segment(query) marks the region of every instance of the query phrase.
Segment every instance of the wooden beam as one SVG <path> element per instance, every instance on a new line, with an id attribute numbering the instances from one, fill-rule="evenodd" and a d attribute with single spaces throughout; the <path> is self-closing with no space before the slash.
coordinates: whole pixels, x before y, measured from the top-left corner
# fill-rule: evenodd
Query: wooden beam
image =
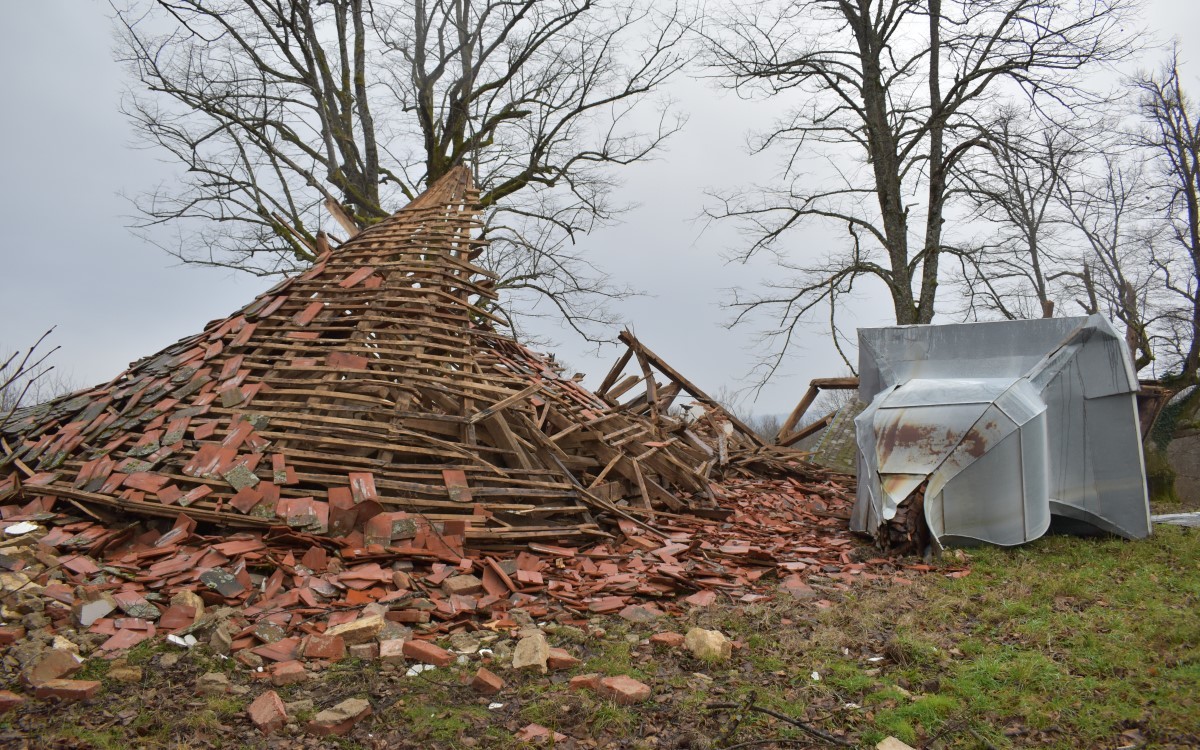
<path id="1" fill-rule="evenodd" d="M 778 431 L 776 440 L 777 444 L 783 444 L 782 440 L 793 431 L 795 426 L 814 402 L 819 392 L 819 386 L 811 383 L 804 395 L 789 415 Z"/>
<path id="2" fill-rule="evenodd" d="M 617 360 L 595 392 L 598 395 L 603 397 L 616 381 L 630 360 L 633 353 L 628 347 L 621 357 Z"/>
<path id="3" fill-rule="evenodd" d="M 813 379 L 809 384 L 821 389 L 844 390 L 855 389 L 859 387 L 859 379 L 852 376 L 850 377 L 824 378 Z"/>
<path id="4" fill-rule="evenodd" d="M 614 387 L 607 393 L 603 397 L 608 401 L 615 404 L 615 400 L 624 394 L 642 380 L 642 376 L 630 375 Z"/>
<path id="5" fill-rule="evenodd" d="M 778 441 L 778 445 L 784 447 L 788 447 L 828 426 L 834 415 L 831 413 L 798 431 Z"/>
<path id="6" fill-rule="evenodd" d="M 327 210 L 330 214 L 348 234 L 348 238 L 352 238 L 359 233 L 360 230 L 356 222 L 348 215 L 340 204 L 330 198 L 326 198 L 324 204 Z"/>
<path id="7" fill-rule="evenodd" d="M 532 385 L 472 415 L 468 420 L 468 424 L 476 424 L 489 416 L 510 406 L 528 398 L 534 394 L 539 392 L 543 389 L 544 384 L 540 382 Z"/>
<path id="8" fill-rule="evenodd" d="M 650 368 L 650 364 L 642 351 L 636 352 L 639 365 L 643 373 L 646 385 L 646 390 L 645 397 L 650 410 L 650 419 L 656 423 L 658 420 L 658 400 L 657 385 L 653 373 Z"/>
<path id="9" fill-rule="evenodd" d="M 621 331 L 619 338 L 649 363 L 682 387 L 684 391 L 707 406 L 720 412 L 753 442 L 759 446 L 764 445 L 763 441 L 753 430 L 725 408 L 646 347 L 629 330 Z"/>

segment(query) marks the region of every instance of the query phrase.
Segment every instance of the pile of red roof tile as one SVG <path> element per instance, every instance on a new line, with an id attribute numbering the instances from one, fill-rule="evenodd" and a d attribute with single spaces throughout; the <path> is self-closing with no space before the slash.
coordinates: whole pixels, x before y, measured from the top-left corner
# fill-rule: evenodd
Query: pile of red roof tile
<path id="1" fill-rule="evenodd" d="M 783 591 L 799 598 L 820 598 L 822 591 L 849 587 L 855 580 L 896 574 L 895 561 L 861 558 L 862 549 L 844 533 L 851 495 L 835 482 L 808 486 L 794 479 L 730 481 L 725 487 L 730 516 L 724 521 L 678 516 L 658 518 L 657 533 L 625 520 L 614 540 L 580 548 L 537 544 L 508 558 L 460 548 L 453 543 L 417 551 L 398 548 L 339 546 L 326 538 L 277 529 L 216 537 L 197 535 L 194 522 L 181 514 L 174 525 L 134 523 L 116 527 L 51 513 L 47 508 L 0 507 L 6 528 L 28 518 L 51 524 L 29 554 L 0 556 L 7 614 L 19 617 L 21 600 L 38 597 L 49 627 L 92 634 L 86 643 L 102 655 L 117 654 L 158 633 L 202 636 L 220 652 L 247 650 L 266 660 L 287 661 L 303 655 L 311 642 L 318 653 L 321 635 L 365 630 L 360 642 L 428 637 L 508 621 L 512 610 L 568 622 L 595 613 L 617 613 L 630 618 L 649 618 L 685 606 L 704 606 L 718 600 L 752 602 Z"/>
<path id="2" fill-rule="evenodd" d="M 394 216 L 333 248 L 325 243 L 313 268 L 282 282 L 232 315 L 138 362 L 110 382 L 22 410 L 0 425 L 0 502 L 64 499 L 88 507 L 100 519 L 108 512 L 173 518 L 180 513 L 228 529 L 285 526 L 306 533 L 342 539 L 352 547 L 377 543 L 437 554 L 473 547 L 512 548 L 526 543 L 604 539 L 616 518 L 631 518 L 628 510 L 692 512 L 715 508 L 712 480 L 751 454 L 770 460 L 774 454 L 747 428 L 626 333 L 630 349 L 595 394 L 554 368 L 553 358 L 536 354 L 494 328 L 495 276 L 472 262 L 485 243 L 473 237 L 479 210 L 468 170 L 458 168 Z M 710 407 L 702 424 L 667 414 L 676 396 L 687 394 Z M 640 371 L 614 383 L 636 353 Z M 616 397 L 640 386 L 645 393 L 620 404 Z"/>
<path id="3" fill-rule="evenodd" d="M 423 641 L 444 632 L 507 624 L 516 613 L 570 621 L 599 612 L 646 620 L 673 609 L 725 601 L 753 602 L 780 590 L 802 599 L 896 570 L 888 559 L 859 560 L 846 528 L 853 497 L 841 478 L 805 464 L 798 453 L 766 446 L 750 429 L 627 332 L 626 350 L 595 393 L 491 326 L 489 274 L 474 265 L 475 194 L 466 170 L 457 170 L 397 215 L 322 255 L 313 269 L 278 286 L 233 315 L 135 365 L 112 382 L 20 412 L 0 434 L 0 535 L 18 536 L 0 544 L 1 643 L 20 640 L 25 629 L 66 636 L 84 653 L 117 654 L 160 632 L 186 646 L 203 637 L 217 652 L 286 663 L 302 654 L 317 659 L 332 637 L 352 646 Z M 679 397 L 694 399 L 688 415 L 671 412 Z"/>

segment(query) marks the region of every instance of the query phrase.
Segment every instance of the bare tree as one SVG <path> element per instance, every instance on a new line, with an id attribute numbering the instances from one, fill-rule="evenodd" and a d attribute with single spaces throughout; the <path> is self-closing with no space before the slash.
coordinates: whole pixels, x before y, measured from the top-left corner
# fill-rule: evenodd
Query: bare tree
<path id="1" fill-rule="evenodd" d="M 1019 97 L 1035 105 L 1069 102 L 1081 96 L 1080 72 L 1096 64 L 1120 59 L 1135 49 L 1126 20 L 1134 0 L 810 0 L 781 2 L 740 4 L 709 39 L 712 63 L 739 92 L 802 95 L 802 103 L 755 145 L 759 151 L 777 148 L 786 154 L 782 187 L 760 189 L 745 197 L 727 195 L 711 215 L 740 219 L 753 240 L 742 259 L 768 249 L 782 255 L 791 230 L 820 221 L 845 228 L 846 246 L 821 260 L 784 261 L 795 277 L 769 286 L 767 292 L 733 299 L 738 323 L 758 312 L 774 314 L 774 358 L 766 360 L 766 377 L 774 371 L 802 319 L 822 302 L 832 306 L 864 276 L 880 280 L 889 292 L 897 324 L 927 323 L 933 320 L 943 254 L 952 249 L 944 228 L 954 209 L 951 176 L 963 158 L 992 139 L 988 127 L 998 106 Z M 813 155 L 825 160 L 829 178 L 816 180 L 801 167 Z"/>
<path id="2" fill-rule="evenodd" d="M 976 318 L 997 315 L 1007 320 L 1054 316 L 1058 288 L 1068 272 L 1078 273 L 1077 256 L 1064 234 L 1068 223 L 1060 202 L 1063 189 L 1091 154 L 1080 135 L 1062 125 L 1041 120 L 1037 112 L 1015 107 L 1001 110 L 991 126 L 986 148 L 963 160 L 953 176 L 974 209 L 971 219 L 980 219 L 987 229 L 981 240 L 964 248 L 959 257 L 961 272 L 959 280 L 967 314 Z"/>
<path id="3" fill-rule="evenodd" d="M 1192 101 L 1183 90 L 1179 75 L 1178 49 L 1158 73 L 1138 75 L 1133 83 L 1140 96 L 1139 106 L 1146 125 L 1140 142 L 1149 152 L 1155 171 L 1158 203 L 1155 207 L 1166 227 L 1165 235 L 1154 247 L 1154 262 L 1165 278 L 1165 289 L 1181 309 L 1171 322 L 1174 335 L 1170 344 L 1180 360 L 1175 379 L 1180 388 L 1197 383 L 1200 372 L 1200 212 L 1200 114 L 1194 111 Z"/>
<path id="4" fill-rule="evenodd" d="M 0 431 L 10 421 L 13 415 L 20 407 L 42 402 L 73 389 L 68 380 L 57 376 L 54 366 L 47 364 L 48 359 L 58 350 L 58 346 L 47 349 L 46 342 L 53 331 L 53 327 L 40 336 L 35 343 L 24 349 L 19 349 L 5 355 L 0 353 Z"/>
<path id="5" fill-rule="evenodd" d="M 1127 344 L 1136 370 L 1141 370 L 1154 362 L 1160 320 L 1167 314 L 1160 298 L 1164 276 L 1152 261 L 1155 227 L 1150 186 L 1145 178 L 1143 165 L 1133 158 L 1108 155 L 1099 156 L 1099 169 L 1094 177 L 1063 182 L 1059 187 L 1059 200 L 1084 245 L 1075 270 L 1060 273 L 1074 281 L 1066 287 L 1083 311 L 1089 314 L 1102 313 L 1125 326 Z"/>
<path id="6" fill-rule="evenodd" d="M 491 245 L 490 263 L 508 289 L 546 297 L 579 328 L 608 317 L 605 300 L 627 294 L 571 247 L 577 237 L 614 218 L 625 207 L 610 202 L 617 167 L 650 158 L 683 122 L 662 108 L 653 111 L 656 90 L 686 62 L 683 39 L 687 25 L 679 8 L 656 9 L 637 0 L 140 0 L 117 13 L 120 55 L 136 79 L 124 106 L 144 141 L 184 167 L 183 178 L 137 200 L 142 230 L 169 223 L 179 229 L 180 243 L 169 248 L 183 260 L 270 274 L 304 265 L 314 257 L 315 237 L 329 209 L 350 233 L 379 221 L 460 162 L 470 162 L 477 174 Z"/>

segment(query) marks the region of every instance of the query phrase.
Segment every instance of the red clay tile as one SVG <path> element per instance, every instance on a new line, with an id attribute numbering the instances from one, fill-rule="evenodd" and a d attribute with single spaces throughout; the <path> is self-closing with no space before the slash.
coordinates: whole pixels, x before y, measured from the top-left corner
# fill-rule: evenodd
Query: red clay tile
<path id="1" fill-rule="evenodd" d="M 261 694 L 249 705 L 247 712 L 252 723 L 264 734 L 270 734 L 283 728 L 289 718 L 281 698 L 274 690 L 268 690 Z"/>
<path id="2" fill-rule="evenodd" d="M 480 667 L 477 671 L 470 682 L 470 686 L 477 692 L 484 695 L 494 695 L 500 692 L 505 685 L 505 681 L 501 678 L 485 668 Z"/>
<path id="3" fill-rule="evenodd" d="M 90 699 L 98 693 L 101 687 L 101 682 L 96 681 L 61 679 L 53 679 L 39 685 L 35 689 L 35 697 L 40 699 L 55 698 L 65 702 L 72 702 Z"/>
<path id="4" fill-rule="evenodd" d="M 407 657 L 419 662 L 441 667 L 449 666 L 454 660 L 453 654 L 429 642 L 417 640 L 412 640 L 404 643 L 403 648 L 403 654 Z"/>

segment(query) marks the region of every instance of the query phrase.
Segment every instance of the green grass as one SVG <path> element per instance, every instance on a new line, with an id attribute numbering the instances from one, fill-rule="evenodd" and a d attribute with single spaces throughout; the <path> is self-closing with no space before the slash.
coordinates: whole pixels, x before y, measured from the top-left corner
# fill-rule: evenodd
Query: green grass
<path id="1" fill-rule="evenodd" d="M 834 609 L 821 613 L 806 643 L 808 658 L 824 676 L 822 684 L 844 699 L 864 704 L 858 727 L 867 741 L 890 734 L 915 745 L 938 735 L 951 746 L 977 746 L 983 741 L 1001 747 L 1024 743 L 1022 732 L 1042 733 L 1038 741 L 1053 747 L 1115 746 L 1122 730 L 1139 728 L 1152 744 L 1200 741 L 1200 570 L 1200 534 L 1181 528 L 1160 528 L 1152 539 L 1136 542 L 1051 537 L 1014 550 L 982 549 L 971 554 L 971 574 L 962 580 L 929 575 L 913 586 L 853 596 Z M 864 646 L 886 658 L 874 663 L 858 656 Z M 840 650 L 854 647 L 849 657 Z"/>

